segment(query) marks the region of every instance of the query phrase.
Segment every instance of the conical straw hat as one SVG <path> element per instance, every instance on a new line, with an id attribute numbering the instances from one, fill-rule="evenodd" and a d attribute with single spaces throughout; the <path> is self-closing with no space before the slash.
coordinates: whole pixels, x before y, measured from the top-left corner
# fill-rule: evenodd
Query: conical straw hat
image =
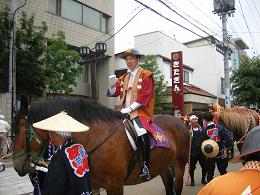
<path id="1" fill-rule="evenodd" d="M 70 116 L 65 112 L 60 112 L 60 113 L 43 120 L 33 124 L 33 127 L 44 130 L 53 131 L 74 132 L 81 132 L 88 131 L 89 129 L 89 127 L 79 122 Z"/>
<path id="2" fill-rule="evenodd" d="M 213 140 L 209 139 L 204 141 L 203 142 L 201 146 L 202 153 L 207 157 L 209 158 L 213 158 L 217 156 L 219 152 L 219 148 L 218 144 Z"/>

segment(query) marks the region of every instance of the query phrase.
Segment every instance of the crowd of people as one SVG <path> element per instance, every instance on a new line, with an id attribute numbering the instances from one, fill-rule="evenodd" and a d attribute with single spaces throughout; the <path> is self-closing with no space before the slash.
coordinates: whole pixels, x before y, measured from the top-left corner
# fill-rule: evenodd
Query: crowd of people
<path id="1" fill-rule="evenodd" d="M 233 147 L 233 140 L 230 134 L 226 128 L 213 122 L 213 114 L 210 112 L 205 112 L 202 117 L 203 119 L 203 126 L 199 125 L 198 117 L 192 113 L 189 118 L 190 125 L 189 126 L 190 138 L 191 140 L 189 172 L 191 180 L 190 186 L 195 186 L 194 175 L 194 170 L 195 172 L 197 161 L 200 164 L 202 172 L 201 183 L 206 184 L 212 180 L 214 176 L 215 166 L 217 165 L 218 170 L 221 175 L 227 174 L 227 170 L 230 151 Z M 210 140 L 213 142 L 206 142 Z"/>
<path id="2" fill-rule="evenodd" d="M 188 127 L 190 138 L 189 173 L 190 179 L 190 186 L 195 186 L 194 172 L 198 161 L 202 169 L 201 178 L 201 183 L 205 185 L 198 194 L 214 194 L 215 191 L 221 189 L 221 194 L 230 194 L 230 186 L 240 194 L 248 185 L 250 188 L 247 192 L 254 190 L 260 189 L 260 170 L 259 161 L 260 147 L 259 143 L 260 135 L 260 130 L 259 126 L 250 132 L 246 138 L 239 159 L 246 162 L 243 169 L 236 173 L 227 173 L 228 162 L 232 157 L 233 140 L 232 136 L 226 128 L 217 124 L 214 120 L 214 115 L 210 111 L 198 116 L 194 113 L 185 116 L 180 111 L 177 115 Z M 91 194 L 92 190 L 90 178 L 90 171 L 88 155 L 82 145 L 74 142 L 71 137 L 72 132 L 88 131 L 88 127 L 80 123 L 65 113 L 60 113 L 37 123 L 32 124 L 36 128 L 49 131 L 49 135 L 56 150 L 50 161 L 47 174 L 39 191 L 43 194 Z M 150 155 L 150 146 L 148 134 L 151 128 L 151 122 L 153 115 L 154 103 L 155 99 L 154 94 L 154 82 L 152 72 L 143 69 L 139 66 L 140 54 L 137 50 L 131 49 L 123 53 L 122 57 L 125 61 L 129 71 L 117 79 L 112 74 L 109 78 L 110 89 L 108 89 L 107 96 L 112 97 L 120 96 L 120 112 L 123 114 L 128 114 L 133 123 L 138 138 L 137 142 L 141 152 L 142 165 L 139 176 L 140 179 L 146 181 L 150 179 L 149 163 Z M 5 139 L 5 133 L 10 127 L 4 120 L 3 115 L 0 115 L 0 144 L 2 145 Z M 220 175 L 226 175 L 213 179 L 216 165 Z M 240 186 L 236 188 L 234 177 Z M 2 155 L 7 155 L 4 147 Z"/>

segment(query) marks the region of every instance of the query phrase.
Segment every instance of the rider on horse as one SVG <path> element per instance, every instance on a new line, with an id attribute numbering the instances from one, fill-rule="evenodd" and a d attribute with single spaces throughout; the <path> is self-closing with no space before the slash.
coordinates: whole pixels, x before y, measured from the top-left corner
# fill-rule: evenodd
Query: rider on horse
<path id="1" fill-rule="evenodd" d="M 130 49 L 125 51 L 121 57 L 123 59 L 125 59 L 126 64 L 128 68 L 127 72 L 115 81 L 115 77 L 110 76 L 110 81 L 111 87 L 108 91 L 107 95 L 111 97 L 115 97 L 120 96 L 120 102 L 121 112 L 124 114 L 129 114 L 130 118 L 133 122 L 136 132 L 138 136 L 137 143 L 138 141 L 138 147 L 140 148 L 143 161 L 143 166 L 140 172 L 140 179 L 150 180 L 149 165 L 149 161 L 150 145 L 149 136 L 147 131 L 152 132 L 151 120 L 153 116 L 154 104 L 155 99 L 154 94 L 154 82 L 151 71 L 145 70 L 139 66 L 140 54 L 136 49 Z"/>

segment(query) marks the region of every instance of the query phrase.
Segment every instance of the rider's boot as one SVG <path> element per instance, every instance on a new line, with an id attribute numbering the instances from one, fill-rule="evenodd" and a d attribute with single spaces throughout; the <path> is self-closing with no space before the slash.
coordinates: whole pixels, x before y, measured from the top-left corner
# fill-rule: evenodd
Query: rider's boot
<path id="1" fill-rule="evenodd" d="M 150 178 L 149 166 L 150 150 L 150 142 L 148 133 L 146 133 L 138 137 L 138 141 L 142 158 L 143 162 L 143 165 L 140 171 L 140 179 L 145 180 L 149 180 Z"/>

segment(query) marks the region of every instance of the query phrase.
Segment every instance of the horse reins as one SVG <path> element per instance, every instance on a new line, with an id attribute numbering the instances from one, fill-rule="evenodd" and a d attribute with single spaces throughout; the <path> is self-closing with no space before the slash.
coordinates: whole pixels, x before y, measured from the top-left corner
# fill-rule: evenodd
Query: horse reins
<path id="1" fill-rule="evenodd" d="M 119 127 L 120 127 L 121 123 L 119 123 L 116 128 L 114 128 L 112 132 L 102 141 L 93 148 L 87 152 L 90 154 L 94 152 L 98 149 L 108 140 L 113 136 Z"/>
<path id="2" fill-rule="evenodd" d="M 25 129 L 26 135 L 26 150 L 22 150 L 22 151 L 14 155 L 13 154 L 13 159 L 15 159 L 22 156 L 26 154 L 28 159 L 29 158 L 32 162 L 33 161 L 37 160 L 43 157 L 46 146 L 47 148 L 47 143 L 46 140 L 45 140 L 35 132 L 33 127 L 31 126 L 28 127 L 30 128 Z M 36 156 L 32 155 L 31 150 L 30 144 L 31 144 L 33 140 L 40 145 L 44 147 L 41 147 L 41 151 L 39 156 Z M 44 143 L 45 141 L 46 143 Z"/>
<path id="3" fill-rule="evenodd" d="M 247 125 L 247 129 L 245 133 L 240 139 L 237 143 L 236 141 L 235 144 L 239 144 L 243 143 L 244 138 L 245 138 L 249 131 L 252 120 L 252 114 L 247 110 L 248 113 L 250 117 L 249 118 Z"/>

